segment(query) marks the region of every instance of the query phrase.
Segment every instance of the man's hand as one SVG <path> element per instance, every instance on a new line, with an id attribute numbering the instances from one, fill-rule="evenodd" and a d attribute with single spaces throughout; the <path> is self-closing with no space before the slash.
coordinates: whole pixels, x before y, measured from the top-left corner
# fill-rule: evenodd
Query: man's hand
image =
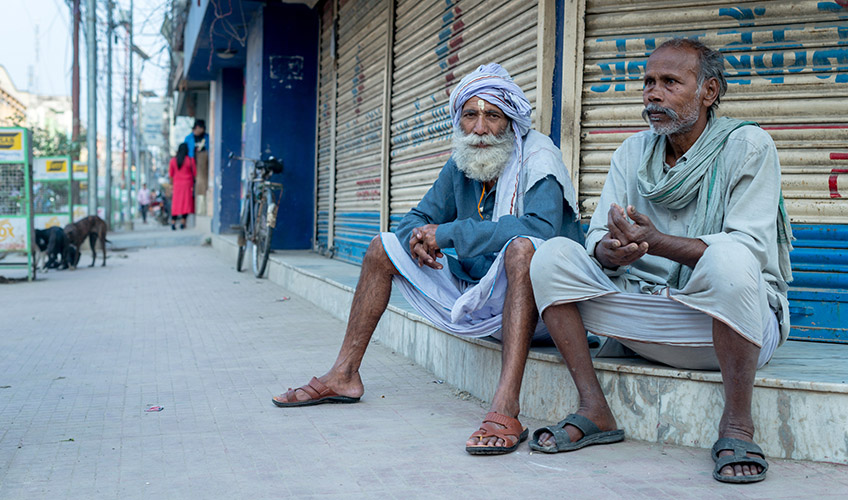
<path id="1" fill-rule="evenodd" d="M 634 242 L 638 244 L 647 243 L 650 248 L 657 247 L 664 235 L 657 230 L 651 220 L 646 216 L 636 211 L 635 207 L 628 205 L 626 213 L 620 206 L 613 204 L 610 209 L 608 216 L 608 228 L 613 238 L 619 240 L 623 246 Z"/>
<path id="2" fill-rule="evenodd" d="M 442 265 L 435 260 L 444 256 L 436 242 L 436 230 L 439 226 L 435 224 L 428 224 L 413 229 L 409 244 L 412 257 L 417 259 L 419 267 L 426 265 L 435 269 L 442 269 Z"/>
<path id="3" fill-rule="evenodd" d="M 632 242 L 623 245 L 619 239 L 613 237 L 612 232 L 608 232 L 596 246 L 594 251 L 596 259 L 606 268 L 615 268 L 621 266 L 626 266 L 639 259 L 648 252 L 649 245 L 645 242 L 638 243 Z"/>

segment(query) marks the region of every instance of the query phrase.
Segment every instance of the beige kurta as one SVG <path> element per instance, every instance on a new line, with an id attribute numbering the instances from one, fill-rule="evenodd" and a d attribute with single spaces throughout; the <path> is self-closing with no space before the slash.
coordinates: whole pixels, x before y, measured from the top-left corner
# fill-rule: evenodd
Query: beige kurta
<path id="1" fill-rule="evenodd" d="M 721 232 L 698 237 L 709 246 L 721 246 L 697 266 L 690 280 L 682 290 L 669 290 L 666 282 L 673 262 L 663 257 L 647 255 L 630 265 L 613 270 L 603 269 L 618 291 L 637 294 L 662 294 L 681 304 L 721 320 L 757 345 L 762 345 L 768 313 L 776 314 L 780 324 L 780 342 L 785 341 L 789 330 L 786 283 L 780 278 L 776 224 L 780 187 L 780 168 L 776 149 L 770 135 L 758 127 L 746 126 L 731 133 L 721 155 L 729 169 L 724 223 Z M 608 231 L 607 222 L 609 207 L 614 203 L 624 207 L 632 204 L 637 211 L 649 217 L 659 232 L 686 238 L 689 225 L 695 216 L 696 199 L 682 209 L 673 210 L 651 202 L 640 195 L 637 184 L 637 170 L 652 133 L 645 130 L 630 137 L 614 152 L 609 173 L 587 234 L 586 251 L 596 266 L 601 266 L 593 257 L 595 247 Z M 616 293 L 603 284 L 596 288 L 596 279 L 580 271 L 564 270 L 563 252 L 556 248 L 562 244 L 552 240 L 538 251 L 534 261 L 539 279 L 533 282 L 539 311 L 552 304 L 587 300 L 593 289 L 600 295 Z M 726 273 L 729 261 L 735 264 L 744 264 L 749 279 L 742 282 L 751 289 L 741 295 L 727 296 L 727 287 L 719 286 L 730 277 Z M 674 168 L 684 168 L 687 160 L 685 154 Z M 564 276 L 551 276 L 558 269 Z"/>

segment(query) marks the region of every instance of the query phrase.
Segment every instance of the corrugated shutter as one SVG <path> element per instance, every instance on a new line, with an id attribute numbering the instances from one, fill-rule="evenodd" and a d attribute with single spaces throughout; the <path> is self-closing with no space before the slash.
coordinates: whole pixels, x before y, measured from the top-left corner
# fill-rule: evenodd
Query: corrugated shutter
<path id="1" fill-rule="evenodd" d="M 382 108 L 386 77 L 387 33 L 389 9 L 387 0 L 348 0 L 339 2 L 338 34 L 337 119 L 335 142 L 336 162 L 334 232 L 333 244 L 336 257 L 356 262 L 361 261 L 370 239 L 379 232 Z"/>
<path id="2" fill-rule="evenodd" d="M 329 248 L 329 228 L 331 196 L 331 174 L 333 130 L 335 118 L 334 110 L 335 106 L 335 19 L 334 0 L 328 0 L 324 5 L 321 14 L 321 26 L 319 56 L 318 121 L 318 138 L 316 183 L 317 187 L 316 198 L 316 250 L 326 252 Z"/>
<path id="3" fill-rule="evenodd" d="M 789 293 L 793 338 L 846 342 L 845 305 L 848 300 L 848 264 L 845 259 L 848 206 L 839 191 L 838 174 L 848 171 L 835 161 L 844 157 L 848 140 L 848 11 L 841 2 L 810 0 L 778 0 L 753 2 L 644 0 L 586 0 L 579 184 L 580 198 L 585 217 L 591 215 L 601 191 L 613 151 L 633 132 L 647 128 L 640 116 L 642 107 L 641 90 L 646 57 L 654 48 L 672 36 L 692 36 L 724 53 L 729 89 L 718 113 L 758 121 L 773 137 L 779 150 L 786 207 L 795 226 L 798 239 L 792 259 L 796 279 Z"/>
<path id="4" fill-rule="evenodd" d="M 791 257 L 793 268 L 794 280 L 789 291 L 792 338 L 848 343 L 848 225 L 840 225 L 800 224 L 793 227 L 796 239 Z"/>
<path id="5" fill-rule="evenodd" d="M 845 151 L 848 134 L 848 11 L 837 2 L 813 0 L 780 0 L 732 3 L 722 0 L 695 2 L 629 0 L 587 0 L 581 154 L 579 188 L 585 216 L 591 215 L 603 184 L 612 153 L 631 132 L 646 128 L 640 114 L 642 108 L 641 89 L 646 55 L 671 36 L 694 36 L 725 55 L 729 89 L 718 113 L 758 121 L 773 137 L 779 150 L 787 208 L 793 222 L 838 223 L 848 221 L 848 203 L 832 197 L 828 181 L 832 170 L 840 167 L 829 158 L 832 151 Z"/>
<path id="6" fill-rule="evenodd" d="M 394 63 L 391 102 L 390 210 L 392 226 L 422 198 L 437 177 L 440 170 L 449 157 L 452 128 L 449 116 L 448 100 L 451 89 L 463 76 L 483 63 L 498 62 L 508 70 L 533 104 L 535 121 L 537 70 L 537 34 L 538 2 L 506 0 L 398 0 L 395 24 Z"/>

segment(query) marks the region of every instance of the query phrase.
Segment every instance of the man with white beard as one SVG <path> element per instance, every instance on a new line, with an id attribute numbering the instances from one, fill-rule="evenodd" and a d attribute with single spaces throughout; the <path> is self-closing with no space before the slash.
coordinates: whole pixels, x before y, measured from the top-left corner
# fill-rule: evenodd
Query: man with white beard
<path id="1" fill-rule="evenodd" d="M 530 262 L 537 246 L 550 237 L 565 236 L 582 242 L 574 190 L 559 151 L 549 138 L 531 129 L 531 105 L 522 91 L 499 64 L 487 64 L 466 76 L 450 94 L 450 111 L 454 127 L 453 154 L 422 201 L 403 218 L 394 233 L 384 233 L 374 238 L 366 252 L 344 339 L 336 361 L 327 373 L 272 399 L 280 407 L 304 406 L 325 403 L 356 403 L 365 391 L 358 371 L 371 336 L 388 303 L 393 282 L 420 313 L 442 329 L 461 336 L 482 337 L 491 335 L 503 343 L 501 376 L 489 411 L 480 428 L 466 441 L 466 451 L 472 454 L 500 454 L 513 452 L 529 433 L 519 422 L 519 392 L 531 339 L 548 336 L 536 309 L 529 274 Z M 451 248 L 456 256 L 441 252 Z"/>

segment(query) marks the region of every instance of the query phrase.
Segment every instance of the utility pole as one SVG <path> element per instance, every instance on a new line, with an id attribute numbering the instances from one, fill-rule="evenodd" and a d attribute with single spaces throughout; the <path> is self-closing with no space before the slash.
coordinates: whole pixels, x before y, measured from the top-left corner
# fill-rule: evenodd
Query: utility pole
<path id="1" fill-rule="evenodd" d="M 133 118 L 133 97 L 132 95 L 133 81 L 133 0 L 130 0 L 129 21 L 128 28 L 129 48 L 128 109 L 128 123 L 126 124 L 129 128 L 129 157 L 130 159 L 127 171 L 127 200 L 126 198 L 128 216 L 127 219 L 127 229 L 133 230 L 132 213 L 133 200 L 132 193 L 132 185 L 133 169 L 135 166 L 135 148 Z"/>
<path id="2" fill-rule="evenodd" d="M 72 75 L 72 141 L 75 143 L 79 141 L 80 131 L 80 85 L 79 62 L 79 41 L 80 19 L 80 0 L 73 0 L 73 52 Z M 75 160 L 78 160 L 75 154 Z"/>
<path id="3" fill-rule="evenodd" d="M 98 202 L 97 165 L 96 98 L 97 78 L 96 65 L 97 61 L 96 42 L 96 0 L 87 0 L 86 26 L 87 52 L 87 103 L 88 107 L 87 118 L 88 170 L 88 192 L 89 196 L 88 207 L 89 215 L 96 215 Z"/>
<path id="4" fill-rule="evenodd" d="M 106 102 L 106 144 L 107 144 L 105 156 L 105 218 L 107 223 L 107 227 L 111 228 L 113 224 L 112 217 L 112 57 L 113 27 L 113 0 L 107 0 L 107 79 Z"/>

